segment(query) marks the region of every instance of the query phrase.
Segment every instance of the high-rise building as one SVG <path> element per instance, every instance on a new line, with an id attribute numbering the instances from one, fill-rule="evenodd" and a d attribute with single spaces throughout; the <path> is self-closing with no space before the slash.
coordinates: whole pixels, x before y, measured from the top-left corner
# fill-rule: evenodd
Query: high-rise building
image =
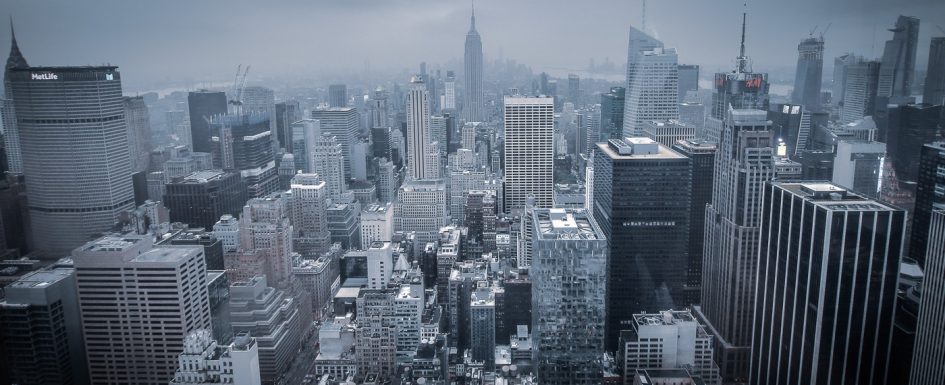
<path id="1" fill-rule="evenodd" d="M 150 144 L 151 140 L 151 134 L 149 110 L 142 96 L 123 98 L 125 118 L 127 124 L 128 134 L 129 152 L 132 168 L 132 172 L 136 173 L 149 170 L 150 152 L 152 149 Z"/>
<path id="2" fill-rule="evenodd" d="M 371 99 L 371 128 L 390 128 L 391 124 L 390 119 L 389 96 L 386 90 L 381 87 L 377 87 Z"/>
<path id="3" fill-rule="evenodd" d="M 581 99 L 580 77 L 575 74 L 568 74 L 568 87 L 567 91 L 568 93 L 567 97 L 570 102 L 574 104 L 575 108 L 576 107 L 582 106 Z"/>
<path id="4" fill-rule="evenodd" d="M 834 59 L 833 75 L 831 82 L 831 107 L 838 107 L 842 105 L 844 98 L 846 75 L 848 67 L 855 64 L 862 59 L 851 53 L 846 53 Z"/>
<path id="5" fill-rule="evenodd" d="M 834 163 L 832 183 L 851 191 L 875 199 L 879 196 L 881 180 L 881 173 L 886 155 L 886 144 L 880 142 L 856 140 L 842 140 L 837 143 L 836 150 L 836 155 Z"/>
<path id="6" fill-rule="evenodd" d="M 780 104 L 773 109 L 768 111 L 768 119 L 772 121 L 772 129 L 774 137 L 778 146 L 778 156 L 789 158 L 795 158 L 798 152 L 807 149 L 811 132 L 811 114 L 806 107 L 800 105 L 784 104 Z"/>
<path id="7" fill-rule="evenodd" d="M 210 228 L 223 214 L 238 215 L 246 199 L 246 191 L 239 174 L 232 172 L 226 172 L 219 170 L 208 170 L 193 173 L 185 177 L 177 178 L 166 185 L 163 197 L 163 202 L 170 212 L 170 220 L 174 222 L 181 222 L 196 227 Z"/>
<path id="8" fill-rule="evenodd" d="M 725 120 L 715 162 L 712 203 L 705 210 L 706 223 L 701 306 L 695 309 L 697 316 L 711 329 L 716 341 L 716 353 L 723 381 L 747 378 L 750 353 L 753 307 L 755 300 L 754 278 L 756 274 L 763 184 L 774 177 L 772 132 L 765 111 L 730 109 Z"/>
<path id="9" fill-rule="evenodd" d="M 356 141 L 360 125 L 358 112 L 355 108 L 347 107 L 333 107 L 325 109 L 322 108 L 311 111 L 312 118 L 320 121 L 320 129 L 323 134 L 328 134 L 336 137 L 343 150 L 344 162 L 344 177 L 346 181 L 352 177 L 352 147 Z"/>
<path id="10" fill-rule="evenodd" d="M 872 116 L 875 107 L 876 95 L 880 70 L 880 62 L 858 60 L 854 63 L 846 66 L 842 96 L 842 104 L 840 114 L 840 123 L 849 123 L 861 119 L 866 116 Z"/>
<path id="11" fill-rule="evenodd" d="M 242 99 L 239 113 L 244 114 L 257 114 L 269 116 L 269 128 L 273 137 L 275 137 L 276 131 L 276 122 L 275 99 L 273 90 L 262 86 L 246 86 L 240 95 Z M 278 142 L 277 138 L 272 140 Z"/>
<path id="12" fill-rule="evenodd" d="M 384 158 L 378 158 L 376 186 L 378 199 L 381 202 L 391 202 L 395 200 L 399 186 L 399 180 L 394 170 L 394 163 Z"/>
<path id="13" fill-rule="evenodd" d="M 743 14 L 742 32 L 740 50 L 740 54 L 736 59 L 737 65 L 733 71 L 726 73 L 716 73 L 714 79 L 714 92 L 712 98 L 712 108 L 710 112 L 710 118 L 720 121 L 725 120 L 728 109 L 754 109 L 767 111 L 769 106 L 769 90 L 768 75 L 764 73 L 756 73 L 751 70 L 750 60 L 745 51 L 745 34 L 747 19 L 747 14 Z M 709 134 L 709 139 L 718 142 L 716 135 Z"/>
<path id="14" fill-rule="evenodd" d="M 227 101 L 225 93 L 221 91 L 197 90 L 188 93 L 188 109 L 189 109 L 192 151 L 210 153 L 214 147 L 211 144 L 211 137 L 217 135 L 212 132 L 210 126 L 210 120 L 212 116 L 227 114 Z"/>
<path id="15" fill-rule="evenodd" d="M 406 104 L 407 114 L 407 165 L 409 178 L 418 179 L 428 179 L 432 177 L 433 166 L 438 169 L 439 165 L 427 165 L 428 160 L 427 151 L 432 141 L 430 133 L 430 110 L 428 94 L 422 77 L 416 76 L 411 81 L 411 87 L 408 92 Z"/>
<path id="16" fill-rule="evenodd" d="M 293 250 L 305 256 L 317 256 L 328 251 L 330 244 L 330 235 L 327 225 L 327 211 L 326 200 L 328 196 L 326 183 L 320 179 L 318 175 L 300 173 L 293 177 L 291 183 L 291 221 L 293 228 Z"/>
<path id="17" fill-rule="evenodd" d="M 686 99 L 687 93 L 691 91 L 694 92 L 699 90 L 699 83 L 700 66 L 696 65 L 678 64 L 678 97 L 680 102 Z"/>
<path id="18" fill-rule="evenodd" d="M 347 186 L 344 174 L 344 164 L 345 166 L 344 150 L 337 137 L 324 133 L 316 139 L 312 159 L 313 173 L 317 174 L 319 178 L 327 183 L 327 197 L 336 199 L 347 191 Z"/>
<path id="19" fill-rule="evenodd" d="M 897 20 L 895 26 L 888 31 L 893 32 L 893 37 L 885 43 L 879 74 L 876 94 L 880 97 L 907 97 L 911 95 L 915 74 L 916 51 L 918 44 L 919 18 L 900 15 Z"/>
<path id="20" fill-rule="evenodd" d="M 945 347 L 943 343 L 945 339 L 945 320 L 941 315 L 945 308 L 945 296 L 940 289 L 945 285 L 945 277 L 938 273 L 926 274 L 922 283 L 922 293 L 919 307 L 920 311 L 916 325 L 915 339 L 916 343 L 912 354 L 911 385 L 928 385 L 937 384 L 945 373 L 945 357 L 941 353 Z M 927 243 L 928 247 L 924 256 L 925 270 L 929 272 L 941 272 L 945 267 L 945 205 L 941 205 L 929 212 L 928 219 Z M 908 352 L 896 352 L 902 354 L 908 354 Z M 914 232 L 916 224 L 912 224 Z"/>
<path id="21" fill-rule="evenodd" d="M 361 243 L 362 247 L 366 247 L 377 241 L 386 242 L 390 242 L 392 239 L 394 223 L 394 212 L 392 204 L 388 203 L 367 205 L 361 214 L 361 218 L 360 222 L 361 228 Z"/>
<path id="22" fill-rule="evenodd" d="M 663 48 L 661 43 L 660 47 L 631 53 L 632 57 L 628 61 L 628 75 L 625 102 L 623 135 L 628 136 L 636 136 L 643 128 L 645 121 L 678 119 L 678 81 L 677 54 L 675 48 Z"/>
<path id="23" fill-rule="evenodd" d="M 945 127 L 938 127 L 939 118 L 943 109 L 942 105 L 917 104 L 908 104 L 897 106 L 890 106 L 885 139 L 889 159 L 892 163 L 898 181 L 916 182 L 918 176 L 921 150 L 923 145 L 941 139 L 945 136 Z"/>
<path id="24" fill-rule="evenodd" d="M 281 102 L 275 104 L 273 118 L 275 122 L 275 130 L 273 133 L 280 147 L 289 153 L 294 153 L 293 140 L 292 124 L 302 119 L 302 112 L 298 101 L 291 100 Z"/>
<path id="25" fill-rule="evenodd" d="M 553 145 L 554 123 L 554 99 L 547 97 L 504 97 L 504 169 L 506 181 L 503 194 L 505 205 L 504 212 L 524 208 L 526 199 L 530 196 L 535 196 L 536 207 L 548 208 L 552 206 L 554 149 Z"/>
<path id="26" fill-rule="evenodd" d="M 945 37 L 933 37 L 930 44 L 928 65 L 923 92 L 923 103 L 932 104 L 945 104 Z"/>
<path id="27" fill-rule="evenodd" d="M 338 108 L 347 107 L 348 104 L 347 89 L 345 84 L 333 84 L 329 85 L 328 92 L 328 103 L 329 107 L 334 108 Z"/>
<path id="28" fill-rule="evenodd" d="M 259 367 L 262 383 L 267 384 L 276 383 L 281 374 L 285 373 L 293 356 L 296 355 L 301 346 L 302 337 L 311 324 L 311 314 L 303 314 L 297 298 L 281 290 L 267 286 L 267 279 L 263 277 L 255 277 L 247 281 L 233 283 L 230 288 L 231 298 L 230 303 L 232 327 L 236 335 L 247 332 L 255 339 L 258 346 Z"/>
<path id="29" fill-rule="evenodd" d="M 945 210 L 945 142 L 939 141 L 923 145 L 921 149 L 914 208 L 911 212 L 912 220 L 909 248 L 909 257 L 914 260 L 928 272 L 932 272 L 926 261 L 929 250 L 933 245 L 929 243 L 931 223 L 931 215 L 934 210 Z"/>
<path id="30" fill-rule="evenodd" d="M 819 111 L 822 109 L 821 97 L 824 43 L 823 36 L 819 37 L 812 36 L 801 41 L 798 47 L 798 57 L 794 82 L 794 87 L 792 95 L 792 103 L 804 106 L 806 110 Z"/>
<path id="31" fill-rule="evenodd" d="M 293 275 L 303 290 L 309 295 L 311 302 L 312 317 L 316 320 L 323 320 L 329 312 L 328 305 L 331 299 L 333 291 L 332 287 L 339 275 L 339 269 L 338 262 L 333 260 L 331 256 L 322 256 L 317 259 L 302 259 L 297 265 L 293 266 Z"/>
<path id="32" fill-rule="evenodd" d="M 593 214 L 603 233 L 610 241 L 610 252 L 606 270 L 608 274 L 607 323 L 607 348 L 615 350 L 620 330 L 630 328 L 634 314 L 657 309 L 679 308 L 688 304 L 684 303 L 684 289 L 687 278 L 692 174 L 690 159 L 646 138 L 625 138 L 597 144 L 594 156 Z"/>
<path id="33" fill-rule="evenodd" d="M 185 337 L 183 351 L 178 358 L 178 368 L 169 385 L 199 385 L 222 384 L 245 385 L 261 385 L 261 380 L 259 365 L 258 344 L 248 331 L 238 335 L 234 341 L 228 345 L 219 345 L 217 340 L 211 334 L 209 330 L 200 329 L 192 332 Z"/>
<path id="34" fill-rule="evenodd" d="M 495 366 L 496 314 L 496 294 L 494 288 L 488 285 L 488 281 L 477 281 L 478 287 L 470 294 L 469 315 L 471 359 L 475 362 L 482 362 L 485 370 L 494 370 Z"/>
<path id="35" fill-rule="evenodd" d="M 443 110 L 456 110 L 456 89 L 455 76 L 454 71 L 448 69 L 444 85 L 444 90 L 443 101 L 442 106 Z"/>
<path id="36" fill-rule="evenodd" d="M 289 218 L 290 209 L 288 200 L 283 196 L 275 194 L 264 198 L 252 198 L 244 205 L 239 225 L 240 249 L 245 253 L 253 256 L 258 263 L 239 265 L 227 264 L 227 270 L 240 270 L 239 276 L 251 278 L 258 275 L 264 275 L 273 287 L 284 289 L 290 287 L 291 281 L 292 228 Z"/>
<path id="37" fill-rule="evenodd" d="M 701 304 L 702 277 L 705 227 L 706 220 L 705 211 L 706 205 L 710 203 L 714 184 L 713 173 L 717 148 L 716 144 L 709 142 L 693 140 L 685 140 L 676 142 L 672 147 L 673 150 L 689 158 L 692 169 L 691 176 L 690 222 L 690 236 L 689 236 L 687 277 L 684 289 L 685 293 L 683 305 Z"/>
<path id="38" fill-rule="evenodd" d="M 211 138 L 213 149 L 215 167 L 221 168 L 225 170 L 238 170 L 246 188 L 248 197 L 262 197 L 279 190 L 279 183 L 272 144 L 271 115 L 257 110 L 251 110 L 250 114 L 240 114 L 216 115 L 211 118 L 210 128 L 216 135 Z"/>
<path id="39" fill-rule="evenodd" d="M 361 249 L 360 222 L 361 204 L 355 199 L 352 194 L 345 194 L 340 197 L 332 200 L 331 204 L 326 208 L 328 229 L 331 236 L 331 244 L 340 243 L 343 249 Z"/>
<path id="40" fill-rule="evenodd" d="M 372 374 L 384 380 L 395 374 L 395 367 L 397 328 L 393 321 L 393 314 L 394 310 L 392 293 L 381 290 L 363 290 L 357 300 L 357 325 L 355 346 L 359 347 L 355 350 L 358 373 Z"/>
<path id="41" fill-rule="evenodd" d="M 891 345 L 899 265 L 903 247 L 906 219 L 904 211 L 852 193 L 829 183 L 773 182 L 763 188 L 764 202 L 760 231 L 760 240 L 750 376 L 749 384 L 883 384 L 897 382 L 888 376 Z"/>
<path id="42" fill-rule="evenodd" d="M 688 140 L 695 139 L 697 129 L 693 126 L 677 120 L 660 121 L 658 120 L 644 121 L 640 131 L 645 136 L 662 145 L 668 148 L 680 140 Z"/>
<path id="43" fill-rule="evenodd" d="M 393 251 L 391 242 L 377 241 L 364 246 L 367 265 L 367 288 L 376 290 L 386 289 L 390 282 L 394 267 Z"/>
<path id="44" fill-rule="evenodd" d="M 529 226 L 533 229 L 531 265 L 529 273 L 532 283 L 532 324 L 533 358 L 538 381 L 543 384 L 601 384 L 603 370 L 601 360 L 604 350 L 606 310 L 608 243 L 604 233 L 587 211 L 582 209 L 534 209 Z"/>
<path id="45" fill-rule="evenodd" d="M 134 196 L 127 130 L 122 99 L 121 77 L 116 66 L 96 67 L 14 67 L 7 72 L 7 80 L 14 102 L 23 170 L 26 180 L 32 236 L 38 252 L 51 256 L 60 256 L 110 228 L 116 221 L 120 213 L 134 208 Z"/>
<path id="46" fill-rule="evenodd" d="M 399 188 L 397 200 L 394 208 L 395 231 L 406 233 L 415 232 L 417 242 L 422 245 L 437 240 L 439 229 L 448 223 L 447 215 L 446 187 L 444 181 L 438 180 L 413 180 L 407 181 Z"/>
<path id="47" fill-rule="evenodd" d="M 623 137 L 623 129 L 625 102 L 625 87 L 611 87 L 609 92 L 601 95 L 600 125 L 601 125 L 599 136 L 594 143 L 608 139 L 618 139 Z"/>
<path id="48" fill-rule="evenodd" d="M 470 21 L 470 28 L 466 36 L 464 54 L 464 93 L 463 116 L 466 121 L 484 121 L 484 116 L 483 111 L 484 107 L 482 81 L 483 83 L 483 65 L 482 44 L 480 36 L 475 27 L 475 16 L 473 11 Z"/>
<path id="49" fill-rule="evenodd" d="M 75 285 L 75 271 L 70 267 L 54 267 L 29 273 L 4 287 L 4 297 L 0 302 L 0 338 L 3 342 L 0 352 L 10 382 L 24 384 L 88 384 L 88 370 Z"/>
<path id="50" fill-rule="evenodd" d="M 3 129 L 4 148 L 10 172 L 17 173 L 22 173 L 23 169 L 18 126 L 15 111 L 15 106 L 13 94 L 13 90 L 10 84 L 13 77 L 11 71 L 13 68 L 25 68 L 30 67 L 20 50 L 17 43 L 11 20 L 11 45 L 10 52 L 5 66 L 4 77 L 4 92 L 2 102 L 0 105 L 0 119 L 2 119 Z"/>
<path id="51" fill-rule="evenodd" d="M 701 378 L 706 385 L 719 385 L 719 369 L 713 360 L 712 336 L 700 322 L 695 319 L 690 311 L 665 310 L 657 313 L 643 313 L 634 315 L 630 327 L 621 333 L 616 365 L 627 382 L 631 381 L 639 370 L 660 369 L 688 369 L 692 376 Z"/>
<path id="52" fill-rule="evenodd" d="M 152 246 L 152 236 L 103 237 L 77 248 L 72 254 L 76 273 L 76 286 L 89 371 L 90 382 L 94 384 L 104 383 L 167 384 L 178 366 L 177 357 L 183 352 L 185 336 L 192 331 L 211 328 L 211 315 L 207 285 L 207 277 L 202 246 Z"/>

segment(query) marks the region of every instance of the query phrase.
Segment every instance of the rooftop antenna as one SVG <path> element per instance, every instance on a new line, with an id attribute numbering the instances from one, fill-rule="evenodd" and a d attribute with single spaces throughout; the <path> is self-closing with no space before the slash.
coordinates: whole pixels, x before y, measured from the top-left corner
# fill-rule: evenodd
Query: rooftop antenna
<path id="1" fill-rule="evenodd" d="M 745 10 L 743 13 L 743 20 L 741 33 L 740 52 L 739 56 L 737 59 L 738 64 L 737 71 L 741 73 L 747 72 L 747 65 L 748 59 L 745 52 L 746 23 L 747 21 L 747 9 Z M 745 7 L 747 8 L 747 2 L 745 3 Z"/>
<path id="2" fill-rule="evenodd" d="M 647 30 L 646 6 L 646 0 L 642 0 L 642 29 L 644 33 L 649 33 Z"/>

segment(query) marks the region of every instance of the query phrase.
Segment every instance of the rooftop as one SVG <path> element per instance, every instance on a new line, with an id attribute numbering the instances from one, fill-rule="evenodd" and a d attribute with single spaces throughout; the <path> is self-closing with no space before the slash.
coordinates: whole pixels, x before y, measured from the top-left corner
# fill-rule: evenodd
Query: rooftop
<path id="1" fill-rule="evenodd" d="M 534 220 L 538 227 L 538 235 L 543 239 L 584 239 L 588 240 L 603 239 L 602 234 L 595 224 L 589 218 L 586 210 L 580 209 L 536 209 L 534 212 Z"/>
<path id="2" fill-rule="evenodd" d="M 195 184 L 193 183 L 206 183 L 213 180 L 218 180 L 222 178 L 227 173 L 222 170 L 205 170 L 201 171 L 198 171 L 191 174 L 182 178 L 179 183 Z"/>
<path id="3" fill-rule="evenodd" d="M 676 159 L 686 159 L 686 157 L 656 142 L 649 138 L 638 138 L 628 137 L 623 139 L 612 139 L 605 143 L 597 143 L 598 148 L 611 159 L 628 160 Z"/>
<path id="4" fill-rule="evenodd" d="M 31 272 L 23 276 L 16 281 L 6 286 L 5 290 L 16 289 L 41 288 L 47 287 L 56 283 L 70 276 L 75 271 L 72 269 L 60 268 L 62 269 L 47 269 Z"/>
<path id="5" fill-rule="evenodd" d="M 819 206 L 832 211 L 898 211 L 898 209 L 892 207 L 869 198 L 864 197 L 828 182 L 773 182 L 772 185 L 812 202 Z"/>

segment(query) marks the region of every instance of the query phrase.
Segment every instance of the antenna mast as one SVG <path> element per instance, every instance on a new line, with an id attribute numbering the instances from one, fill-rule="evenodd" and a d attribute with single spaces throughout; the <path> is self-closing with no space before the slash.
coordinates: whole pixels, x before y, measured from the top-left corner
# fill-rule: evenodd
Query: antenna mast
<path id="1" fill-rule="evenodd" d="M 741 73 L 747 72 L 747 63 L 748 59 L 746 56 L 745 42 L 746 32 L 747 12 L 743 12 L 743 20 L 741 33 L 740 52 L 738 59 L 737 57 L 738 66 L 737 71 Z"/>

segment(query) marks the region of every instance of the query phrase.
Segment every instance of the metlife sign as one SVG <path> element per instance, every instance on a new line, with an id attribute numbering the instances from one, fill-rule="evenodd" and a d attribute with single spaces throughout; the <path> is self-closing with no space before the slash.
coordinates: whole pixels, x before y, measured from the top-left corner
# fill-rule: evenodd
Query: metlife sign
<path id="1" fill-rule="evenodd" d="M 58 80 L 59 78 L 57 74 L 53 73 L 31 73 L 31 80 Z"/>

